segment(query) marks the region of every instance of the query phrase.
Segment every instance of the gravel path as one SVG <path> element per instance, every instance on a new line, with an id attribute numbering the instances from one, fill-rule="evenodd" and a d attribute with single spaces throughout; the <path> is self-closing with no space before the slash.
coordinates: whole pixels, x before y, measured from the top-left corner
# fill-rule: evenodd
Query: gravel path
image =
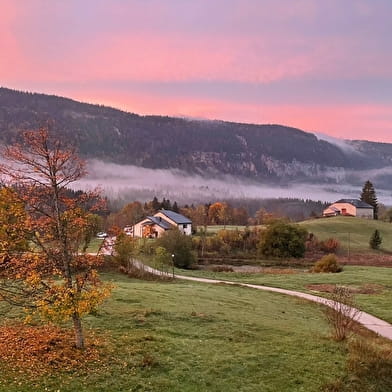
<path id="1" fill-rule="evenodd" d="M 178 279 L 198 282 L 212 284 L 223 284 L 240 286 L 260 290 L 279 293 L 301 298 L 327 306 L 334 307 L 334 301 L 321 297 L 296 291 L 272 287 L 245 283 L 214 279 L 193 277 L 175 274 L 174 278 Z M 356 320 L 361 324 L 361 325 L 383 337 L 392 340 L 392 325 L 389 323 L 370 314 L 360 311 Z M 155 275 L 163 275 L 172 276 L 171 274 L 160 271 L 148 266 L 138 261 L 133 264 Z M 355 308 L 353 311 L 357 311 Z"/>

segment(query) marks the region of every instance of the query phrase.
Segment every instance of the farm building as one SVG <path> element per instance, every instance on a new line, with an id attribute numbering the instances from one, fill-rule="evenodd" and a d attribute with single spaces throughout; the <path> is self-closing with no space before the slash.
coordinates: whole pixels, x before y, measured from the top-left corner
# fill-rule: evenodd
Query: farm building
<path id="1" fill-rule="evenodd" d="M 168 210 L 161 210 L 152 216 L 148 216 L 144 219 L 133 226 L 127 228 L 127 234 L 130 234 L 136 237 L 145 238 L 158 238 L 167 230 L 174 228 L 179 229 L 184 235 L 190 235 L 192 231 L 192 221 L 188 218 L 178 213 Z"/>
<path id="2" fill-rule="evenodd" d="M 369 219 L 374 219 L 374 208 L 370 205 L 358 199 L 341 199 L 332 204 L 326 208 L 323 212 L 323 216 L 326 217 L 342 215 L 345 216 L 351 216 Z"/>

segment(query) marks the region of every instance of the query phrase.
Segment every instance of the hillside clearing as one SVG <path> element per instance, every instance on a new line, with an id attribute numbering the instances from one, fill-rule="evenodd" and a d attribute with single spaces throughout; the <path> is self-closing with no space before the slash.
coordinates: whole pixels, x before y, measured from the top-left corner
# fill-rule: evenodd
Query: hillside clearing
<path id="1" fill-rule="evenodd" d="M 299 223 L 310 232 L 314 233 L 318 239 L 323 240 L 333 237 L 339 240 L 341 244 L 341 249 L 343 253 L 350 251 L 357 252 L 366 251 L 371 252 L 369 245 L 369 240 L 375 229 L 379 230 L 383 240 L 380 248 L 385 251 L 392 252 L 392 224 L 377 220 L 371 220 L 352 217 L 345 217 L 341 216 L 337 217 L 309 220 Z"/>

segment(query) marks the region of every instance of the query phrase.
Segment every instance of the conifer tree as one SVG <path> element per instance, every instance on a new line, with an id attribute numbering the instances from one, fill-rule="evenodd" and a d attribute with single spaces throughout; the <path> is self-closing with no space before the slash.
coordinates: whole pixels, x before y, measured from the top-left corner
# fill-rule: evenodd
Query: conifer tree
<path id="1" fill-rule="evenodd" d="M 373 185 L 369 180 L 364 184 L 360 197 L 361 201 L 365 202 L 370 205 L 374 208 L 374 219 L 378 220 L 378 202 L 375 190 Z"/>
<path id="2" fill-rule="evenodd" d="M 380 234 L 379 230 L 376 229 L 373 233 L 370 239 L 369 243 L 371 248 L 374 249 L 379 249 L 380 246 L 382 242 L 382 238 Z"/>
<path id="3" fill-rule="evenodd" d="M 154 197 L 151 204 L 152 208 L 154 211 L 154 212 L 158 211 L 161 207 L 161 202 L 160 204 L 156 196 L 154 196 Z"/>

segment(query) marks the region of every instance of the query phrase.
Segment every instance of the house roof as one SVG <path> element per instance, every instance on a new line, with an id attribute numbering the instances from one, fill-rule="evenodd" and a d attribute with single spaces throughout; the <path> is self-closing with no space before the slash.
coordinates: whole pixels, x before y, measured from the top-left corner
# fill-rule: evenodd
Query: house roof
<path id="1" fill-rule="evenodd" d="M 169 222 L 165 221 L 164 219 L 160 219 L 156 217 L 152 216 L 147 216 L 147 220 L 148 219 L 154 224 L 156 224 L 166 230 L 170 229 L 172 227 Z M 151 222 L 147 222 L 144 224 L 151 224 L 149 223 Z"/>
<path id="2" fill-rule="evenodd" d="M 189 224 L 193 222 L 188 218 L 181 214 L 168 210 L 161 210 L 157 212 L 160 212 L 173 221 L 178 224 Z"/>
<path id="3" fill-rule="evenodd" d="M 346 203 L 351 204 L 357 208 L 362 208 L 373 209 L 373 206 L 369 205 L 369 204 L 358 199 L 341 199 L 335 202 L 336 203 Z"/>
<path id="4" fill-rule="evenodd" d="M 330 211 L 328 210 L 335 212 L 340 212 L 340 210 L 332 205 L 328 207 L 323 211 Z"/>

